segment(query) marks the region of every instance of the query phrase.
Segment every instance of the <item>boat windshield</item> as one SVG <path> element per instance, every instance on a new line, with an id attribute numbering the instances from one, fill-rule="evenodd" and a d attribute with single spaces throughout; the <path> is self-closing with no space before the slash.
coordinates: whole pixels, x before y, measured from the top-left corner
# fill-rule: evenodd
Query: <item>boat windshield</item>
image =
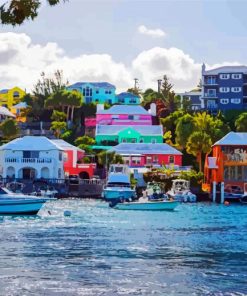
<path id="1" fill-rule="evenodd" d="M 2 188 L 1 186 L 0 191 L 0 195 L 7 194 L 13 194 L 13 192 L 12 192 L 6 188 Z"/>
<path id="2" fill-rule="evenodd" d="M 110 187 L 130 187 L 130 184 L 128 183 L 119 183 L 121 182 L 117 183 L 113 182 L 115 183 L 108 183 L 107 186 Z"/>

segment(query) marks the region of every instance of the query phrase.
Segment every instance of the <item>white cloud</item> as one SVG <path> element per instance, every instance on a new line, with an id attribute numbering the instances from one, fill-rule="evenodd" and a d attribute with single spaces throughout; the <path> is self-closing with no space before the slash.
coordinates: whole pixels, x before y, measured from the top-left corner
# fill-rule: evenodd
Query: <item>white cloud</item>
<path id="1" fill-rule="evenodd" d="M 80 81 L 107 81 L 116 85 L 118 91 L 122 91 L 133 86 L 135 77 L 139 78 L 141 89 L 152 88 L 157 89 L 157 79 L 161 79 L 165 73 L 174 85 L 174 90 L 180 92 L 190 90 L 196 86 L 200 78 L 201 72 L 201 64 L 197 63 L 187 54 L 180 49 L 176 48 L 167 48 L 155 47 L 145 51 L 140 52 L 133 60 L 130 65 L 115 61 L 109 54 L 82 54 L 76 57 L 70 57 L 55 43 L 48 43 L 44 45 L 34 44 L 29 36 L 25 34 L 7 33 L 0 33 L 0 88 L 5 88 L 12 87 L 17 85 L 30 91 L 40 76 L 42 70 L 49 75 L 58 69 L 63 70 L 65 78 L 67 78 L 71 84 Z M 215 65 L 207 66 L 207 68 L 214 67 Z M 238 64 L 236 63 L 223 63 L 226 64 Z"/>
<path id="2" fill-rule="evenodd" d="M 140 25 L 138 28 L 138 32 L 141 34 L 147 35 L 151 37 L 159 38 L 167 36 L 166 35 L 166 33 L 162 30 L 158 28 L 156 29 L 149 29 L 144 25 Z"/>

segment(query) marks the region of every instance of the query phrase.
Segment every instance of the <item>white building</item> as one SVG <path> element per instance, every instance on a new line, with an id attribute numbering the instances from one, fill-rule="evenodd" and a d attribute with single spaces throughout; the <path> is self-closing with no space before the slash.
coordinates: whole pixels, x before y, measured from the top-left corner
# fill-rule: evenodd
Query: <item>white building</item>
<path id="1" fill-rule="evenodd" d="M 41 178 L 52 179 L 57 179 L 64 178 L 63 157 L 63 148 L 51 140 L 45 137 L 41 136 L 37 137 L 33 136 L 24 136 L 26 137 L 16 139 L 0 147 L 0 175 L 4 178 L 11 177 L 27 179 Z"/>

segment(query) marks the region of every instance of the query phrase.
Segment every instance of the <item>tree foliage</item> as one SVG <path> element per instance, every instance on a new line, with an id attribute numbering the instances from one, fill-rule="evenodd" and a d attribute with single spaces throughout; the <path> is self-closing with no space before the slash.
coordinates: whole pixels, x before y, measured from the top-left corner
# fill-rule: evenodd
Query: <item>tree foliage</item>
<path id="1" fill-rule="evenodd" d="M 123 159 L 121 155 L 117 154 L 114 152 L 103 151 L 97 154 L 98 158 L 99 165 L 100 164 L 106 166 L 108 169 L 111 164 L 122 164 L 124 163 Z"/>
<path id="2" fill-rule="evenodd" d="M 245 113 L 240 114 L 236 120 L 235 122 L 236 130 L 239 132 L 247 132 L 247 112 L 243 112 Z"/>
<path id="3" fill-rule="evenodd" d="M 0 126 L 0 130 L 2 131 L 3 135 L 3 136 L 6 140 L 10 140 L 14 138 L 18 135 L 19 131 L 19 129 L 15 120 L 13 119 L 7 119 L 1 123 Z"/>
<path id="4" fill-rule="evenodd" d="M 10 24 L 14 26 L 16 25 L 20 25 L 26 20 L 32 19 L 30 20 L 32 20 L 38 16 L 38 11 L 41 5 L 42 0 L 9 0 L 9 1 L 3 4 L 0 8 L 0 21 L 1 23 L 6 25 Z M 57 4 L 63 0 L 47 0 L 47 3 L 51 6 L 53 6 Z"/>

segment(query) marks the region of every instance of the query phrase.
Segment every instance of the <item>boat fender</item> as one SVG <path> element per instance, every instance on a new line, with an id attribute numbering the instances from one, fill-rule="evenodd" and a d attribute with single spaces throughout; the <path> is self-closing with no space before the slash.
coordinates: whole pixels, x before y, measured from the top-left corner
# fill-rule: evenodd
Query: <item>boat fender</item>
<path id="1" fill-rule="evenodd" d="M 229 201 L 225 201 L 224 204 L 224 205 L 229 206 L 230 204 L 230 202 Z"/>
<path id="2" fill-rule="evenodd" d="M 109 207 L 113 208 L 114 207 L 120 202 L 117 200 L 113 200 L 115 201 L 111 201 L 109 204 Z"/>
<path id="3" fill-rule="evenodd" d="M 71 216 L 71 212 L 67 210 L 65 211 L 64 212 L 64 216 L 67 217 Z"/>

